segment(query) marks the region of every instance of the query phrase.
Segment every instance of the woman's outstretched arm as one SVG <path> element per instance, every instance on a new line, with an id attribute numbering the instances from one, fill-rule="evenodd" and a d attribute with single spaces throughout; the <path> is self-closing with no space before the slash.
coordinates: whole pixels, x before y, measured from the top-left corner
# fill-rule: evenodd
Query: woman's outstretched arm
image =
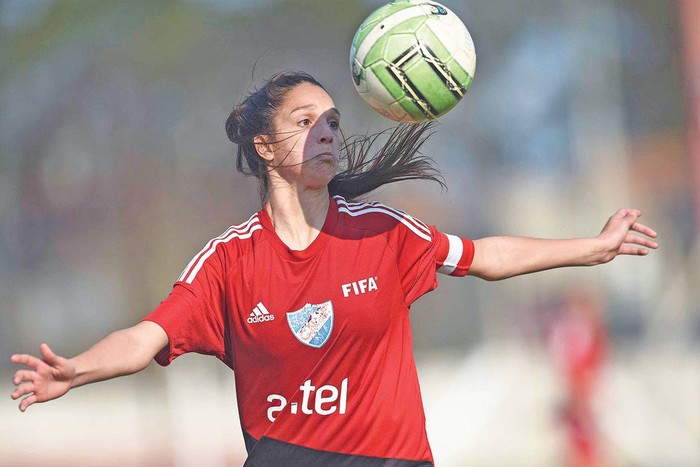
<path id="1" fill-rule="evenodd" d="M 10 396 L 15 400 L 25 396 L 20 402 L 19 408 L 23 412 L 31 405 L 38 402 L 45 402 L 60 397 L 73 388 L 86 384 L 135 373 L 145 368 L 153 357 L 168 344 L 168 338 L 164 330 L 158 325 L 149 321 L 144 321 L 134 326 L 111 333 L 88 350 L 75 357 L 68 359 L 55 355 L 46 343 L 40 346 L 41 358 L 26 354 L 16 354 L 11 357 L 12 363 L 28 366 L 31 369 L 21 369 L 14 374 L 13 383 L 18 387 Z"/>
<path id="2" fill-rule="evenodd" d="M 475 255 L 468 274 L 488 280 L 499 280 L 515 276 L 559 267 L 576 266 L 589 266 L 609 262 L 618 255 L 647 255 L 649 250 L 658 248 L 657 243 L 634 232 L 653 238 L 657 236 L 656 231 L 636 221 L 642 213 L 636 209 L 621 209 L 610 217 L 599 235 L 591 238 L 551 240 L 521 237 L 487 237 L 475 241 Z"/>

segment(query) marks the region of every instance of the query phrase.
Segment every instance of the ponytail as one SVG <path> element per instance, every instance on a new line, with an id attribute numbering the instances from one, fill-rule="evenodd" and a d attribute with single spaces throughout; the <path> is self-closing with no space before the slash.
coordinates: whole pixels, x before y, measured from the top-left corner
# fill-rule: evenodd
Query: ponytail
<path id="1" fill-rule="evenodd" d="M 430 121 L 422 124 L 400 124 L 394 128 L 371 135 L 354 136 L 346 140 L 341 151 L 345 153 L 347 168 L 335 176 L 328 185 L 330 196 L 339 195 L 350 200 L 360 197 L 386 184 L 407 180 L 432 180 L 446 188 L 442 175 L 433 165 L 433 160 L 419 152 L 421 147 L 433 133 L 434 122 Z M 387 140 L 374 155 L 370 154 L 378 139 L 389 132 Z"/>

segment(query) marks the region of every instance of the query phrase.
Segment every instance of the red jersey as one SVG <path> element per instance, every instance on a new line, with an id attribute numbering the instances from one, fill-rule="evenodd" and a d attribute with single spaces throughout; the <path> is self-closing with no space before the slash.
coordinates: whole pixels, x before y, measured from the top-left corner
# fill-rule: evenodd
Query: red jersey
<path id="1" fill-rule="evenodd" d="M 458 276 L 466 276 L 474 254 L 473 242 L 442 233 L 403 212 L 378 203 L 357 203 L 333 196 L 323 228 L 311 245 L 303 251 L 290 250 L 277 236 L 265 209 L 209 242 L 185 269 L 168 297 L 146 319 L 159 324 L 169 336 L 169 344 L 155 358 L 164 366 L 181 354 L 191 351 L 216 356 L 235 371 L 239 414 L 249 456 L 246 465 L 430 465 L 432 461 L 412 347 L 409 308 L 416 299 L 437 287 L 436 271 Z"/>

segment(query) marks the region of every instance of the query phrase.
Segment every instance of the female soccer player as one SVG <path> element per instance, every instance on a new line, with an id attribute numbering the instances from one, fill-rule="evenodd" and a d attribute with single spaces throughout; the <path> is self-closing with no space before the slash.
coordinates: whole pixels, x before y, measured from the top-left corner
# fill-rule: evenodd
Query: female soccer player
<path id="1" fill-rule="evenodd" d="M 426 126 L 401 126 L 373 159 L 366 156 L 371 137 L 341 148 L 340 114 L 330 96 L 316 80 L 304 73 L 278 74 L 236 106 L 225 124 L 228 137 L 238 145 L 237 168 L 260 179 L 264 208 L 209 242 L 185 267 L 169 296 L 139 324 L 113 333 L 82 354 L 70 359 L 56 356 L 46 344 L 40 346 L 41 357 L 12 355 L 12 362 L 32 367 L 15 372 L 13 399 L 20 399 L 21 412 L 34 403 L 55 399 L 78 386 L 140 371 L 154 358 L 162 366 L 188 351 L 214 355 L 236 372 L 239 415 L 249 456 L 246 465 L 387 465 L 396 466 L 433 465 L 412 349 L 409 312 L 412 302 L 437 286 L 436 272 L 457 276 L 473 275 L 490 281 L 557 267 L 607 263 L 619 254 L 645 255 L 658 244 L 633 232 L 655 238 L 656 232 L 636 220 L 641 214 L 637 209 L 621 209 L 610 218 L 598 237 L 560 240 L 492 236 L 474 241 L 440 232 L 405 213 L 382 204 L 351 201 L 383 184 L 410 178 L 439 179 L 428 159 L 416 152 L 426 137 Z M 348 168 L 337 174 L 341 152 L 348 158 Z"/>

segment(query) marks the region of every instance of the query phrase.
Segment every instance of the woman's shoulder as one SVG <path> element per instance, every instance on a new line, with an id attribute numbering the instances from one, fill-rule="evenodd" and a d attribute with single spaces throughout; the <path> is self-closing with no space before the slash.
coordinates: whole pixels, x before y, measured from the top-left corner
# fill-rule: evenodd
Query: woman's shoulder
<path id="1" fill-rule="evenodd" d="M 336 195 L 334 198 L 338 208 L 339 215 L 343 218 L 345 223 L 356 228 L 360 228 L 380 233 L 380 232 L 401 231 L 405 230 L 414 234 L 426 240 L 430 241 L 431 237 L 431 233 L 430 229 L 426 224 L 404 211 L 377 201 L 348 201 L 344 198 Z"/>
<path id="2" fill-rule="evenodd" d="M 258 212 L 244 222 L 231 226 L 225 230 L 222 234 L 210 239 L 198 253 L 194 255 L 179 277 L 177 281 L 192 284 L 201 269 L 210 269 L 223 271 L 238 258 L 244 255 L 252 249 L 252 240 L 256 232 L 262 230 Z"/>
<path id="3" fill-rule="evenodd" d="M 261 216 L 260 212 L 256 212 L 246 221 L 229 227 L 220 235 L 211 241 L 219 241 L 223 243 L 229 242 L 235 239 L 240 240 L 245 240 L 251 238 L 255 232 L 262 229 Z"/>
<path id="4" fill-rule="evenodd" d="M 219 235 L 208 240 L 198 256 L 208 256 L 217 251 L 234 250 L 241 252 L 246 250 L 246 246 L 252 246 L 256 232 L 263 230 L 260 212 L 257 212 L 244 222 L 230 226 Z"/>

